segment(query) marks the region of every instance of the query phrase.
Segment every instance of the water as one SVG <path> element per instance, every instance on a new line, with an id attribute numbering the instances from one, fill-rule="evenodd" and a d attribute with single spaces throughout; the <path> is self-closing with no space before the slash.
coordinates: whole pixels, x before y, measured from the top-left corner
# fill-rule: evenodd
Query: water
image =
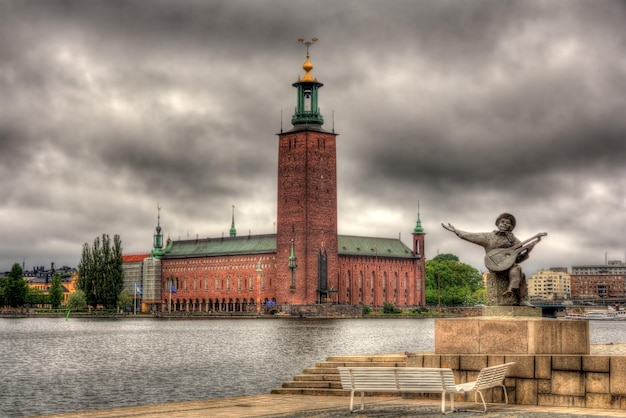
<path id="1" fill-rule="evenodd" d="M 63 319 L 0 319 L 0 416 L 15 417 L 187 400 L 266 393 L 327 356 L 335 354 L 387 353 L 410 351 L 432 351 L 434 347 L 434 323 L 432 319 L 353 319 L 331 320 L 257 319 L 237 320 L 180 320 L 132 319 L 127 320 Z M 626 322 L 590 321 L 591 343 L 626 342 Z"/>
<path id="2" fill-rule="evenodd" d="M 0 319 L 0 416 L 25 416 L 166 402 L 265 393 L 332 354 L 385 353 L 411 351 L 432 351 L 434 347 L 434 326 L 432 319 L 353 319 L 331 320 L 257 319 L 239 320 L 173 320 L 139 319 L 135 320 L 55 319 Z"/>

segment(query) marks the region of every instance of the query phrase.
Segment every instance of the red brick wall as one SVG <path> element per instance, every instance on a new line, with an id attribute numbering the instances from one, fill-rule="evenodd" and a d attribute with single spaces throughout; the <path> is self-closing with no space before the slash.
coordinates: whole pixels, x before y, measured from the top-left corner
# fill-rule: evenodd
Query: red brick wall
<path id="1" fill-rule="evenodd" d="M 259 299 L 263 302 L 267 300 L 274 301 L 276 296 L 273 288 L 276 271 L 276 254 L 256 254 L 175 259 L 162 259 L 162 295 L 164 303 L 169 303 L 169 281 L 175 283 L 177 294 L 172 294 L 172 302 L 186 307 L 180 310 L 196 311 L 201 310 L 206 312 L 206 303 L 218 301 L 228 303 L 250 303 Z M 259 259 L 264 279 L 264 289 L 260 288 L 256 270 Z M 218 283 L 216 290 L 216 279 Z"/>
<path id="2" fill-rule="evenodd" d="M 386 302 L 391 302 L 397 306 L 407 306 L 424 305 L 425 296 L 423 295 L 424 281 L 423 268 L 421 268 L 422 260 L 414 258 L 366 257 L 358 256 L 340 256 L 339 260 L 340 266 L 339 291 L 336 299 L 339 303 L 356 304 L 361 304 L 378 307 L 382 306 Z"/>
<path id="3" fill-rule="evenodd" d="M 337 214 L 336 137 L 333 133 L 304 130 L 279 134 L 277 225 L 277 286 L 276 293 L 278 303 L 304 304 L 318 301 L 317 285 L 318 269 L 318 255 L 321 248 L 325 248 L 328 258 L 328 286 L 337 288 L 338 268 L 337 241 Z M 291 288 L 292 280 L 288 264 L 292 239 L 294 240 L 297 262 L 295 288 Z"/>

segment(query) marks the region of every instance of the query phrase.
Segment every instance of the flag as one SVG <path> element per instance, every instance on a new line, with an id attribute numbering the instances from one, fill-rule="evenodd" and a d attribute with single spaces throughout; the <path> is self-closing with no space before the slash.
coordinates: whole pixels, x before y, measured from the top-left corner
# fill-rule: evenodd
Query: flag
<path id="1" fill-rule="evenodd" d="M 170 285 L 170 292 L 176 294 L 177 292 L 174 286 L 172 285 Z"/>
<path id="2" fill-rule="evenodd" d="M 135 290 L 138 295 L 142 295 L 142 290 L 141 286 L 137 285 L 136 284 L 136 288 Z"/>

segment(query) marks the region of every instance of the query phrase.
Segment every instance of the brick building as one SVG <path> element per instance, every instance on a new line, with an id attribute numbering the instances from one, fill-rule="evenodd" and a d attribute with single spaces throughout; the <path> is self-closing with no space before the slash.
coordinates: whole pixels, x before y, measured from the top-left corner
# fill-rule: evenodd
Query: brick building
<path id="1" fill-rule="evenodd" d="M 622 299 L 626 298 L 626 263 L 619 260 L 612 260 L 603 265 L 581 265 L 572 267 L 571 278 L 571 293 L 573 299 L 595 299 L 599 300 Z"/>
<path id="2" fill-rule="evenodd" d="M 152 253 L 143 263 L 160 261 L 161 269 L 143 276 L 142 285 L 161 289 L 160 302 L 142 303 L 142 309 L 178 312 L 227 312 L 288 311 L 294 306 L 331 303 L 380 306 L 389 301 L 398 306 L 417 306 L 425 304 L 424 276 L 425 264 L 424 254 L 425 236 L 418 213 L 417 222 L 412 232 L 412 249 L 399 239 L 338 235 L 337 220 L 337 182 L 336 133 L 325 131 L 318 105 L 318 93 L 323 84 L 311 75 L 312 65 L 309 59 L 310 42 L 306 42 L 307 54 L 303 68 L 305 72 L 293 85 L 297 91 L 296 107 L 290 130 L 278 134 L 277 230 L 276 234 L 237 236 L 234 207 L 229 237 L 168 241 L 164 248 L 159 217 Z"/>

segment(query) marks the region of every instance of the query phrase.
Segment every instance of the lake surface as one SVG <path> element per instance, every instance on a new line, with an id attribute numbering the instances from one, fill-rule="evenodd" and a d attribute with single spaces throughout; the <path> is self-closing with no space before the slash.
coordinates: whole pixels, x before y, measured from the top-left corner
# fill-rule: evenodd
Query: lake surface
<path id="1" fill-rule="evenodd" d="M 434 350 L 434 321 L 430 319 L 340 319 L 334 320 L 256 319 L 192 320 L 128 319 L 118 320 L 65 318 L 17 319 L 0 319 L 0 416 L 16 417 L 177 401 L 266 393 L 327 356 L 337 354 L 363 354 Z M 591 343 L 626 342 L 626 322 L 591 321 Z"/>

